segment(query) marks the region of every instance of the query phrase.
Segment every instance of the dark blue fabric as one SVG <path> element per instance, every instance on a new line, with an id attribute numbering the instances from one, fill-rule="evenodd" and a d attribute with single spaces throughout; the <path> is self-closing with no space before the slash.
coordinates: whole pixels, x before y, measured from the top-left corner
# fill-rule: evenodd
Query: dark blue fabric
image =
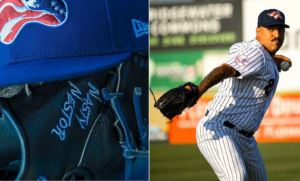
<path id="1" fill-rule="evenodd" d="M 143 46 L 146 44 L 148 45 L 148 35 L 146 34 L 136 38 L 135 32 L 133 30 L 132 19 L 140 21 L 144 23 L 148 23 L 149 19 L 149 11 L 148 7 L 149 5 L 147 0 L 116 1 L 112 0 L 106 0 L 109 14 L 108 18 L 110 22 L 112 34 L 113 34 L 112 39 L 114 48 L 119 51 L 129 51 L 133 49 L 136 51 L 147 51 L 149 46 Z M 130 43 L 122 43 L 124 42 L 132 42 Z"/>
<path id="2" fill-rule="evenodd" d="M 60 6 L 60 8 L 67 12 L 67 19 L 59 15 L 58 19 L 66 22 L 56 27 L 52 27 L 37 23 L 29 23 L 24 26 L 11 44 L 0 43 L 0 86 L 44 81 L 52 81 L 63 78 L 71 78 L 92 73 L 90 69 L 97 70 L 102 70 L 110 64 L 114 65 L 124 59 L 124 56 L 113 56 L 113 54 L 128 52 L 134 52 L 147 51 L 149 46 L 147 33 L 137 38 L 132 23 L 132 19 L 138 20 L 144 23 L 148 23 L 148 0 L 128 0 L 124 1 L 104 0 L 93 0 L 89 1 L 83 0 L 55 0 Z M 28 7 L 31 9 L 49 8 L 50 0 L 43 0 L 38 8 Z M 112 55 L 111 59 L 110 57 L 100 55 Z M 123 57 L 121 60 L 117 58 Z M 93 57 L 91 62 L 91 55 Z M 77 57 L 73 60 L 71 59 Z"/>
<path id="3" fill-rule="evenodd" d="M 74 1 L 66 0 L 68 6 L 69 16 L 65 23 L 58 27 L 49 27 L 41 24 L 33 23 L 25 25 L 14 42 L 11 44 L 12 48 L 12 60 L 16 63 L 34 60 L 53 58 L 59 58 L 83 56 L 88 56 L 108 54 L 114 53 L 112 46 L 111 47 L 110 33 L 104 1 L 90 1 L 88 2 L 81 0 Z"/>
<path id="4" fill-rule="evenodd" d="M 285 15 L 280 11 L 276 9 L 268 9 L 270 10 L 265 10 L 262 12 L 260 14 L 258 18 L 258 26 L 256 27 L 264 26 L 279 25 L 283 25 L 287 28 L 289 28 L 289 26 L 285 24 Z M 275 14 L 276 17 L 275 17 L 272 15 L 269 14 L 273 12 L 275 12 L 276 16 Z"/>
<path id="5" fill-rule="evenodd" d="M 144 158 L 140 157 L 139 157 L 137 158 L 136 158 L 132 165 L 131 181 L 132 180 L 149 180 L 149 157 Z M 112 180 L 125 180 L 125 169 L 122 173 Z"/>
<path id="6" fill-rule="evenodd" d="M 5 45 L 1 43 L 0 44 L 0 67 L 7 65 L 10 63 L 10 52 L 9 54 L 11 47 L 6 45 Z"/>
<path id="7" fill-rule="evenodd" d="M 112 67 L 117 65 L 127 60 L 131 57 L 131 52 L 109 55 L 85 57 L 79 57 L 59 59 L 46 59 L 42 60 L 16 64 L 0 68 L 0 86 L 23 84 L 21 83 L 34 83 L 50 81 L 55 80 L 60 80 L 67 79 L 71 77 L 76 77 L 105 70 Z"/>

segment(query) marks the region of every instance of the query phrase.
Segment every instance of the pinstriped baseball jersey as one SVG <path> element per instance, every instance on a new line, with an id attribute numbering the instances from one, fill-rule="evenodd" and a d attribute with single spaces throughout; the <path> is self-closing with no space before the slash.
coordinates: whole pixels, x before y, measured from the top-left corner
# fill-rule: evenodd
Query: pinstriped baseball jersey
<path id="1" fill-rule="evenodd" d="M 239 77 L 227 78 L 220 83 L 218 92 L 208 106 L 210 113 L 209 117 L 215 117 L 215 119 L 219 119 L 225 121 L 229 121 L 239 129 L 247 131 L 255 132 L 260 125 L 263 117 L 269 106 L 274 94 L 275 93 L 279 78 L 279 74 L 275 63 L 270 55 L 264 48 L 261 43 L 255 39 L 253 40 L 234 44 L 230 49 L 230 58 L 226 63 L 242 74 Z"/>

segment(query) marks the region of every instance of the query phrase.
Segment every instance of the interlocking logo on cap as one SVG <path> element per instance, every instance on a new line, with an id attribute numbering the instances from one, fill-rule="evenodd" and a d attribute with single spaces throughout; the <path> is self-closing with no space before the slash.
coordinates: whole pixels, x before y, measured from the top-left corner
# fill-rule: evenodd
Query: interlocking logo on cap
<path id="1" fill-rule="evenodd" d="M 0 39 L 4 44 L 8 44 L 12 43 L 25 25 L 29 23 L 39 23 L 51 27 L 56 27 L 62 25 L 66 20 L 68 16 L 68 9 L 66 4 L 64 0 L 4 0 L 0 1 Z"/>
<path id="2" fill-rule="evenodd" d="M 279 19 L 283 19 L 283 18 L 280 13 L 279 11 L 274 11 L 270 13 L 267 14 L 270 16 L 275 18 L 276 19 L 281 18 Z"/>

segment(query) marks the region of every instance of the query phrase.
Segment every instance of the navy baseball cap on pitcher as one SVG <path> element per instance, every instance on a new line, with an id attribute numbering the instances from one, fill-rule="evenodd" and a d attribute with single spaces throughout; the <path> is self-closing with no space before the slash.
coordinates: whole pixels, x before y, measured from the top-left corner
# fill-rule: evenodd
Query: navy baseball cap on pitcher
<path id="1" fill-rule="evenodd" d="M 276 9 L 268 9 L 270 10 L 265 10 L 262 12 L 260 14 L 258 18 L 258 23 L 257 27 L 264 26 L 264 27 L 267 26 L 278 25 L 282 25 L 286 28 L 289 28 L 289 25 L 286 25 L 285 22 L 285 15 L 280 11 Z"/>
<path id="2" fill-rule="evenodd" d="M 149 51 L 148 34 L 149 30 L 148 23 L 148 0 L 91 0 L 89 1 L 83 0 L 0 0 L 0 86 L 12 85 L 28 83 L 36 83 L 44 81 L 51 81 L 64 79 L 86 75 L 113 67 L 125 61 L 132 56 L 132 52 Z"/>

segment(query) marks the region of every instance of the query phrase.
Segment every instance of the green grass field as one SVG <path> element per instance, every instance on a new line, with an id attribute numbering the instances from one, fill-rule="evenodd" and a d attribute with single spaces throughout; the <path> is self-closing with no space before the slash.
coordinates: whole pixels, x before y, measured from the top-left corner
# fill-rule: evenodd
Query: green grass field
<path id="1" fill-rule="evenodd" d="M 194 145 L 171 145 L 168 143 L 155 143 L 151 142 L 150 147 L 150 180 L 153 181 L 216 181 L 218 180 L 210 166 L 201 154 L 196 144 Z M 300 143 L 260 143 L 258 145 L 266 165 L 268 177 L 268 181 L 300 181 Z"/>

